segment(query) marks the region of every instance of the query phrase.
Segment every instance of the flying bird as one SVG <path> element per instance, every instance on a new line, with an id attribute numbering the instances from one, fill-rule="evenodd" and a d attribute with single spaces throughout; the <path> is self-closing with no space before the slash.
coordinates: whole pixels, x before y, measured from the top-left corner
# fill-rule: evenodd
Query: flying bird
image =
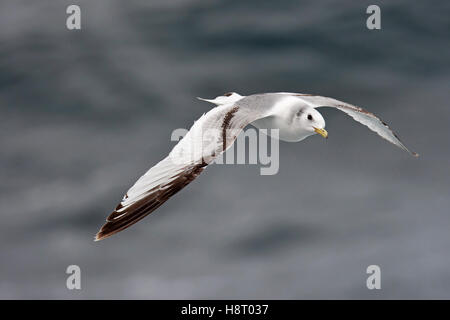
<path id="1" fill-rule="evenodd" d="M 340 110 L 378 134 L 383 138 L 417 158 L 417 153 L 409 151 L 399 139 L 396 133 L 390 129 L 388 125 L 372 113 L 361 108 L 335 99 L 316 95 L 284 92 L 276 93 L 267 93 L 244 96 L 233 92 L 211 99 L 197 98 L 217 105 L 197 120 L 186 135 L 175 146 L 168 156 L 147 171 L 126 193 L 122 200 L 111 214 L 107 217 L 106 222 L 95 236 L 96 241 L 106 238 L 131 226 L 157 209 L 172 196 L 190 183 L 218 156 L 232 145 L 239 134 L 249 123 L 257 128 L 278 129 L 279 139 L 284 141 L 297 142 L 317 133 L 326 139 L 329 135 L 325 129 L 325 120 L 316 109 L 320 107 L 331 107 Z"/>

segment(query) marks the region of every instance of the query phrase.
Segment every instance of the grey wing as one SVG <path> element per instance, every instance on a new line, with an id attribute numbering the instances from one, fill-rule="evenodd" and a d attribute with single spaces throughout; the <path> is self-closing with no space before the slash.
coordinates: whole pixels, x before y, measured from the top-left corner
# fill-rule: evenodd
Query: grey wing
<path id="1" fill-rule="evenodd" d="M 347 114 L 356 121 L 366 126 L 383 138 L 388 141 L 414 156 L 418 158 L 418 154 L 409 150 L 400 140 L 397 134 L 382 120 L 372 113 L 361 108 L 335 99 L 326 97 L 302 94 L 293 94 L 301 99 L 315 108 L 320 107 L 333 107 Z"/>

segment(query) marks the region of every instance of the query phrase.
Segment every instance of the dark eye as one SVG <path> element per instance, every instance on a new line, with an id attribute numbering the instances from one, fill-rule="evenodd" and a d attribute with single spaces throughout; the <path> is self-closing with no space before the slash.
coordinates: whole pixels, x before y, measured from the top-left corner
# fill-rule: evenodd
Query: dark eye
<path id="1" fill-rule="evenodd" d="M 308 114 L 307 118 L 308 120 L 312 120 L 314 118 L 310 115 L 312 114 Z"/>

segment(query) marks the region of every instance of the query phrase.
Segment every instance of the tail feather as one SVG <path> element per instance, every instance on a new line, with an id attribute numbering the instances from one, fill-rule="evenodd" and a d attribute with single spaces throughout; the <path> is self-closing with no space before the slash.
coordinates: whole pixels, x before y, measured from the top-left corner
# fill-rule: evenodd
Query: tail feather
<path id="1" fill-rule="evenodd" d="M 227 93 L 222 96 L 219 96 L 214 99 L 206 99 L 198 97 L 197 98 L 197 99 L 215 104 L 216 105 L 221 105 L 233 103 L 243 98 L 244 97 L 234 92 L 229 92 L 231 93 Z"/>

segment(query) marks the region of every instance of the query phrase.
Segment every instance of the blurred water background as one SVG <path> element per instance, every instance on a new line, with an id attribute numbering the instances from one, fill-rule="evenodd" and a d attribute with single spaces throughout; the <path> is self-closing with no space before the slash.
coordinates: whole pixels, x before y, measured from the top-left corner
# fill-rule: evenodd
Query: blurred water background
<path id="1" fill-rule="evenodd" d="M 3 0 L 0 5 L 0 298 L 76 299 L 81 298 L 230 298 L 349 299 L 450 298 L 450 163 L 449 159 L 450 1 L 376 1 L 381 8 L 382 30 L 372 32 L 366 28 L 366 8 L 372 1 L 211 1 L 181 0 L 21 1 Z M 195 96 L 212 97 L 234 90 L 244 95 L 261 92 L 288 91 L 327 95 L 367 108 L 389 123 L 411 149 L 422 154 L 418 160 L 392 146 L 340 112 L 321 108 L 331 137 L 326 141 L 316 136 L 297 144 L 280 143 L 280 172 L 275 176 L 260 176 L 258 165 L 215 165 L 150 216 L 129 229 L 102 242 L 92 242 L 95 233 L 132 183 L 145 171 L 165 156 L 175 144 L 169 140 L 174 128 L 187 128 L 212 106 L 196 100 Z M 72 263 L 82 267 L 82 290 L 67 291 L 65 268 Z M 67 5 L 79 4 L 82 12 L 82 31 L 66 30 Z M 372 264 L 381 266 L 382 290 L 366 289 L 366 267 Z"/>

